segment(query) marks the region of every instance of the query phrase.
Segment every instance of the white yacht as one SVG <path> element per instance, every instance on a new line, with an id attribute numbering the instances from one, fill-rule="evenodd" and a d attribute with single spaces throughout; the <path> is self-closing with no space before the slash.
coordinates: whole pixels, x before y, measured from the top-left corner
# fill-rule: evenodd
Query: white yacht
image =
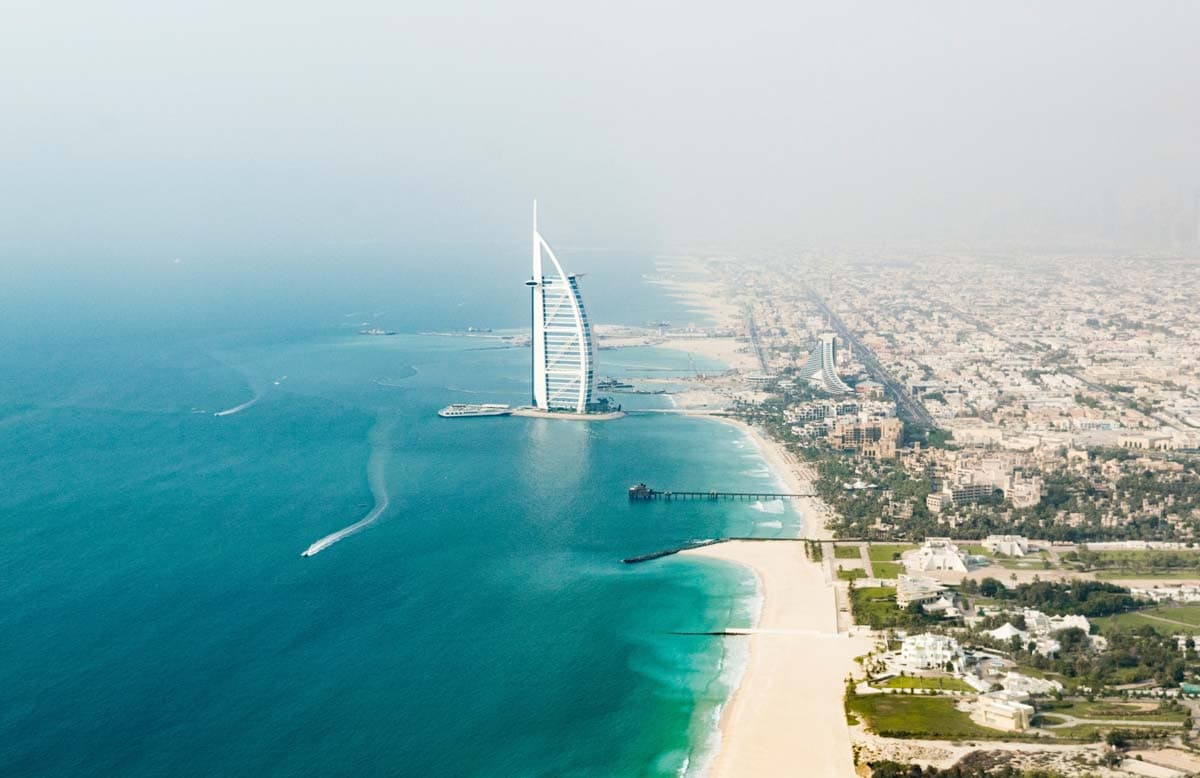
<path id="1" fill-rule="evenodd" d="M 510 415 L 513 410 L 511 406 L 503 404 L 452 404 L 438 411 L 438 415 L 445 418 L 496 416 Z"/>

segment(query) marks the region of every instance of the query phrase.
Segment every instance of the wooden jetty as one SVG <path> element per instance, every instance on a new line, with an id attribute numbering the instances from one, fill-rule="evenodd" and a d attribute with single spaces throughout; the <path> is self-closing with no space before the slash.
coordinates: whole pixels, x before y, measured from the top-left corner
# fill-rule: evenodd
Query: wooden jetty
<path id="1" fill-rule="evenodd" d="M 816 497 L 815 493 L 738 492 L 714 490 L 708 491 L 692 491 L 656 490 L 649 487 L 643 482 L 629 487 L 628 494 L 630 501 L 675 500 L 738 500 L 757 501 Z"/>

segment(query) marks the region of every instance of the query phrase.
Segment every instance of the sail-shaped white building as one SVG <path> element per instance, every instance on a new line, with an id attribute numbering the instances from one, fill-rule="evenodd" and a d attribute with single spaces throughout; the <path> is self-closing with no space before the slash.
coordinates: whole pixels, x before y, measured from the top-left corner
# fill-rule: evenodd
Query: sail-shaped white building
<path id="1" fill-rule="evenodd" d="M 532 401 L 537 408 L 545 410 L 565 410 L 584 414 L 592 409 L 595 381 L 595 349 L 591 328 L 580 293 L 577 275 L 566 273 L 554 252 L 538 230 L 535 201 L 533 221 L 532 277 L 526 284 L 531 287 L 532 341 Z"/>

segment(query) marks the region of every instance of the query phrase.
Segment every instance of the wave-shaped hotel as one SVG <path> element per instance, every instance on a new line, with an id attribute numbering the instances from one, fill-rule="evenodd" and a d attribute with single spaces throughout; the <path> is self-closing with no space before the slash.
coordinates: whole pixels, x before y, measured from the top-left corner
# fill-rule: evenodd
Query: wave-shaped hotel
<path id="1" fill-rule="evenodd" d="M 835 395 L 852 393 L 853 391 L 838 375 L 836 367 L 836 334 L 826 333 L 819 336 L 818 342 L 811 352 L 805 364 L 798 373 L 799 379 L 806 379 L 817 388 L 829 394 Z"/>
<path id="2" fill-rule="evenodd" d="M 533 405 L 541 410 L 583 413 L 608 410 L 608 403 L 595 397 L 595 374 L 596 352 L 592 331 L 579 288 L 579 274 L 567 274 L 553 250 L 538 230 L 536 202 L 534 202 L 532 276 L 526 283 L 531 288 L 532 356 L 531 376 Z"/>

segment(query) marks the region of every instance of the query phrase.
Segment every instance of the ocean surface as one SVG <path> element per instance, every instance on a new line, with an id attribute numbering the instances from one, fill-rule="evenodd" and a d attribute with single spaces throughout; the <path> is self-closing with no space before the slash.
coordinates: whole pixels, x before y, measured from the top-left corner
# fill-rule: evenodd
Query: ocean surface
<path id="1" fill-rule="evenodd" d="M 800 519 L 780 504 L 630 504 L 625 489 L 638 481 L 673 489 L 764 487 L 775 481 L 752 442 L 734 427 L 707 420 L 652 413 L 594 424 L 515 418 L 440 420 L 437 409 L 453 401 L 528 402 L 528 353 L 493 338 L 427 334 L 475 326 L 522 327 L 528 317 L 520 251 L 396 247 L 343 252 L 340 272 L 315 272 L 319 251 L 294 270 L 281 261 L 180 258 L 147 256 L 128 278 L 80 271 L 26 275 L 24 287 L 1 291 L 0 478 L 0 775 L 240 776 L 285 775 L 541 776 L 674 775 L 697 770 L 711 751 L 716 718 L 744 659 L 740 641 L 672 634 L 752 622 L 757 607 L 752 576 L 719 563 L 675 557 L 642 565 L 621 565 L 621 557 L 724 534 L 795 535 Z M 645 256 L 577 253 L 592 272 L 583 288 L 599 322 L 704 321 L 644 283 Z M 662 377 L 721 366 L 679 351 L 641 348 L 600 353 L 601 375 Z M 457 283 L 396 269 L 430 257 Z M 365 525 L 306 558 L 299 554 L 320 539 L 363 520 Z M 665 397 L 618 395 L 627 408 L 670 407 Z M 357 335 L 366 324 L 401 332 L 388 338 Z"/>

